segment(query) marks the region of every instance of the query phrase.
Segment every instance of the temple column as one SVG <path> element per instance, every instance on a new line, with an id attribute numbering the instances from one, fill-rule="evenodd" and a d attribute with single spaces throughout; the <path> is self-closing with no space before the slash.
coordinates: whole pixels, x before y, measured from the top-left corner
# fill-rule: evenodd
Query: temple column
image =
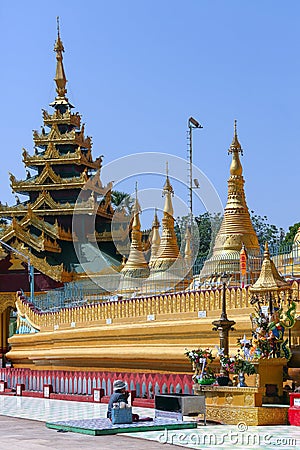
<path id="1" fill-rule="evenodd" d="M 3 332 L 2 337 L 3 335 L 3 341 L 2 345 L 3 351 L 5 354 L 8 350 L 8 344 L 9 332 L 10 314 L 10 310 L 8 307 L 3 313 Z"/>
<path id="2" fill-rule="evenodd" d="M 0 316 L 0 354 L 3 355 L 4 353 L 3 341 L 4 327 L 4 311 Z"/>
<path id="3" fill-rule="evenodd" d="M 3 355 L 7 352 L 8 348 L 8 339 L 9 335 L 8 331 L 9 323 L 9 311 L 7 308 L 1 315 L 1 323 L 0 336 L 1 352 Z"/>

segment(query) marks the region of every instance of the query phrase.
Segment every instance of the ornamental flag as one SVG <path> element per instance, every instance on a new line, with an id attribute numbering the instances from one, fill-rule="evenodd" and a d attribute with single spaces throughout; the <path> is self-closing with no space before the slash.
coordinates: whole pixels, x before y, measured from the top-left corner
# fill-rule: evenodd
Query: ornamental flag
<path id="1" fill-rule="evenodd" d="M 247 270 L 247 255 L 244 244 L 243 245 L 240 254 L 240 264 L 241 282 L 241 286 L 243 289 L 244 285 L 244 281 L 246 276 Z"/>
<path id="2" fill-rule="evenodd" d="M 242 276 L 246 275 L 247 269 L 247 254 L 244 245 L 243 246 L 240 253 L 240 271 L 242 275 Z"/>

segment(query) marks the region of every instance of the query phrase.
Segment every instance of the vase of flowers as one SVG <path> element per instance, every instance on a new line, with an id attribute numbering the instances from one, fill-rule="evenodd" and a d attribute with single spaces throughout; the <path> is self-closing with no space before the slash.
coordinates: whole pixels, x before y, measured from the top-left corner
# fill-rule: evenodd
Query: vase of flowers
<path id="1" fill-rule="evenodd" d="M 238 375 L 238 387 L 243 387 L 247 386 L 245 382 L 245 375 L 251 375 L 256 373 L 254 364 L 250 360 L 244 359 L 239 350 L 236 355 L 231 357 L 223 355 L 220 355 L 220 363 L 222 368 L 228 373 L 233 373 Z"/>
<path id="2" fill-rule="evenodd" d="M 212 352 L 209 348 L 204 349 L 198 348 L 199 349 L 190 350 L 186 349 L 185 355 L 190 361 L 194 370 L 194 374 L 192 378 L 195 383 L 206 385 L 213 384 L 215 381 L 214 371 L 209 366 L 215 358 L 212 354 Z"/>

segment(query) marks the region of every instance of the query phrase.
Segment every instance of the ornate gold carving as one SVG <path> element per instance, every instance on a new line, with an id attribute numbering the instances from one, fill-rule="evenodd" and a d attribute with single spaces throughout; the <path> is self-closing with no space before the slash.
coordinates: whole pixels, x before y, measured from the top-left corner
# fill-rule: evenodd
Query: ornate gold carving
<path id="1" fill-rule="evenodd" d="M 245 406 L 254 406 L 254 398 L 253 396 L 249 394 L 245 394 L 244 397 L 244 402 Z"/>
<path id="2" fill-rule="evenodd" d="M 17 257 L 16 257 L 14 253 L 11 253 L 9 263 L 10 261 L 11 265 L 8 270 L 24 270 L 23 262 Z"/>
<path id="3" fill-rule="evenodd" d="M 226 424 L 236 425 L 241 422 L 242 422 L 249 426 L 268 425 L 274 425 L 287 424 L 287 408 L 271 407 L 273 408 L 265 407 L 228 407 L 230 406 L 223 407 L 211 405 L 207 405 L 207 420 L 219 422 Z"/>
<path id="4" fill-rule="evenodd" d="M 233 398 L 232 394 L 228 393 L 230 394 L 225 394 L 225 403 L 229 405 L 232 403 L 233 399 Z"/>
<path id="5" fill-rule="evenodd" d="M 15 308 L 16 304 L 16 296 L 15 292 L 1 292 L 0 295 L 0 314 L 2 314 L 6 309 L 11 308 Z"/>

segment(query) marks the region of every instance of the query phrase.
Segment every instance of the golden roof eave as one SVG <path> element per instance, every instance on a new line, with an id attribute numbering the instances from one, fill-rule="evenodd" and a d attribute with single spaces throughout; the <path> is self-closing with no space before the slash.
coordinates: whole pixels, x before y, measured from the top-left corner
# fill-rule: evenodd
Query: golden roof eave
<path id="1" fill-rule="evenodd" d="M 111 219 L 113 213 L 107 213 L 107 203 L 102 206 L 101 208 L 91 195 L 87 201 L 77 202 L 76 204 L 67 202 L 63 204 L 56 202 L 52 197 L 49 192 L 42 190 L 33 204 L 19 204 L 11 207 L 6 205 L 0 204 L 0 213 L 2 217 L 20 217 L 25 216 L 28 212 L 28 207 L 37 214 L 41 216 L 59 214 L 59 215 L 82 214 L 92 214 Z M 48 209 L 44 207 L 48 205 Z"/>
<path id="2" fill-rule="evenodd" d="M 51 130 L 48 134 L 43 131 L 40 133 L 36 130 L 33 131 L 33 138 L 34 142 L 37 147 L 47 147 L 51 141 L 53 144 L 63 144 L 61 145 L 69 144 L 78 146 L 83 148 L 90 149 L 92 145 L 91 139 L 89 136 L 85 137 L 84 134 L 84 127 L 82 127 L 81 131 L 72 130 L 63 134 L 61 134 L 56 124 L 54 124 L 51 129 Z"/>
<path id="3" fill-rule="evenodd" d="M 74 113 L 71 113 L 69 109 L 68 109 L 63 113 L 57 109 L 55 110 L 53 114 L 49 114 L 46 110 L 42 109 L 44 124 L 50 126 L 54 124 L 63 124 L 72 125 L 76 127 L 78 130 L 80 127 L 81 121 L 81 117 L 78 112 Z"/>
<path id="4" fill-rule="evenodd" d="M 23 163 L 26 165 L 24 166 L 33 168 L 37 166 L 44 166 L 46 161 L 51 165 L 61 165 L 70 164 L 83 165 L 88 167 L 92 169 L 99 170 L 102 162 L 101 158 L 98 158 L 94 161 L 89 160 L 80 150 L 80 154 L 78 154 L 77 150 L 74 152 L 69 152 L 65 154 L 52 157 L 47 156 L 46 153 L 44 154 L 30 156 L 28 152 L 23 148 Z"/>
<path id="5" fill-rule="evenodd" d="M 64 269 L 63 264 L 57 265 L 51 265 L 47 262 L 46 257 L 42 259 L 42 258 L 37 257 L 31 253 L 29 249 L 22 242 L 22 244 L 18 242 L 14 244 L 14 247 L 26 256 L 25 258 L 20 255 L 20 259 L 27 262 L 27 257 L 29 259 L 31 264 L 38 270 L 58 282 L 69 281 L 73 278 L 73 273 L 68 272 Z"/>
<path id="6" fill-rule="evenodd" d="M 10 184 L 13 191 L 20 193 L 39 190 L 60 190 L 68 188 L 69 189 L 80 189 L 84 186 L 88 179 L 85 170 L 81 175 L 77 177 L 63 178 L 55 173 L 49 163 L 46 163 L 44 168 L 40 175 L 35 178 L 24 180 L 17 180 L 14 175 L 10 173 Z M 48 178 L 54 183 L 45 183 Z"/>
<path id="7" fill-rule="evenodd" d="M 45 236 L 44 232 L 39 236 L 33 236 L 28 229 L 26 232 L 14 218 L 12 223 L 8 230 L 0 237 L 4 242 L 8 242 L 15 238 L 32 248 L 39 252 L 45 251 L 49 251 L 55 253 L 61 253 L 61 249 L 59 245 L 56 241 L 56 238 L 53 242 Z"/>

